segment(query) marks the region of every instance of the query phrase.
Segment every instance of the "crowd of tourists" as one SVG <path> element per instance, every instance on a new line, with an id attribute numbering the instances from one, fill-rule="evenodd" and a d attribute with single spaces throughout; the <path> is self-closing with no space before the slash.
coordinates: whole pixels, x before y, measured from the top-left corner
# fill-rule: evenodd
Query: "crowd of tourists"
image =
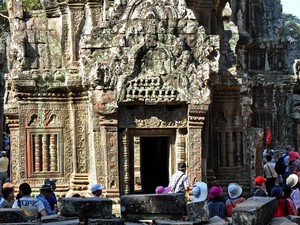
<path id="1" fill-rule="evenodd" d="M 276 197 L 276 209 L 274 214 L 274 218 L 279 217 L 285 217 L 289 215 L 300 215 L 300 186 L 298 177 L 300 174 L 300 161 L 299 152 L 294 151 L 289 145 L 284 152 L 278 151 L 268 152 L 264 157 L 266 161 L 263 168 L 263 174 L 254 178 L 254 186 L 247 195 L 244 194 L 242 186 L 237 183 L 230 183 L 227 188 L 227 193 L 223 193 L 223 189 L 219 186 L 212 186 L 209 190 L 206 183 L 202 182 L 196 182 L 192 189 L 192 202 L 208 201 L 209 216 L 212 217 L 217 216 L 224 219 L 232 216 L 232 210 L 238 204 L 246 201 L 248 198 L 256 196 L 263 197 Z M 182 193 L 189 194 L 190 184 L 186 172 L 187 167 L 185 163 L 178 163 L 178 171 L 172 175 L 171 180 L 168 187 L 159 186 L 155 189 L 156 194 L 177 193 Z"/>
<path id="2" fill-rule="evenodd" d="M 53 215 L 58 213 L 59 209 L 57 203 L 57 198 L 55 194 L 56 186 L 56 179 L 45 179 L 44 184 L 40 188 L 40 194 L 35 197 L 30 196 L 32 191 L 31 186 L 27 183 L 22 183 L 19 187 L 19 191 L 15 197 L 14 189 L 15 185 L 9 182 L 5 182 L 2 187 L 2 197 L 0 201 L 0 208 L 18 208 L 22 209 L 22 210 L 29 221 L 39 221 L 42 216 Z M 95 184 L 91 186 L 92 197 L 100 197 L 102 194 L 102 190 L 104 187 L 98 184 Z M 78 194 L 75 194 L 71 197 L 82 197 Z"/>
<path id="3" fill-rule="evenodd" d="M 223 190 L 220 186 L 216 185 L 209 188 L 205 182 L 196 182 L 190 189 L 190 183 L 186 173 L 187 167 L 186 163 L 182 162 L 178 163 L 176 172 L 172 175 L 168 187 L 158 186 L 155 191 L 156 194 L 183 193 L 188 197 L 192 194 L 192 202 L 208 201 L 209 217 L 219 216 L 224 219 L 232 216 L 232 212 L 236 205 L 241 203 L 254 196 L 267 197 L 276 197 L 277 205 L 274 217 L 284 217 L 290 215 L 300 215 L 300 190 L 299 192 L 300 158 L 299 153 L 288 147 L 285 152 L 275 151 L 268 152 L 264 155 L 265 161 L 263 168 L 263 174 L 255 177 L 254 182 L 255 186 L 251 189 L 250 194 L 246 196 L 243 192 L 242 186 L 237 183 L 230 183 L 227 188 L 227 193 L 223 194 Z M 29 220 L 38 220 L 43 216 L 56 214 L 59 210 L 57 203 L 57 198 L 55 194 L 57 180 L 53 179 L 45 179 L 44 183 L 40 188 L 40 194 L 35 197 L 31 197 L 31 186 L 27 183 L 22 183 L 19 187 L 19 191 L 15 199 L 14 189 L 14 185 L 3 180 L 2 189 L 2 197 L 0 201 L 0 208 L 21 208 Z M 98 184 L 93 184 L 90 189 L 93 197 L 97 198 L 101 196 L 104 187 Z M 78 193 L 71 197 L 81 197 Z"/>

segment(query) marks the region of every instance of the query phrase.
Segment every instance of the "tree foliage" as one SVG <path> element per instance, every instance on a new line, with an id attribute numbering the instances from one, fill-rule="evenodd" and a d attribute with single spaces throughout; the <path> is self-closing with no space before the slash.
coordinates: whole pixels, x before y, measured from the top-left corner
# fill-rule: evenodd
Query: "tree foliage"
<path id="1" fill-rule="evenodd" d="M 297 16 L 290 14 L 283 14 L 284 22 L 285 20 L 284 36 L 288 38 L 288 40 L 295 41 L 300 41 L 300 18 L 297 17 Z"/>
<path id="2" fill-rule="evenodd" d="M 41 0 L 23 0 L 23 5 L 25 9 L 30 10 L 38 10 L 42 9 L 42 7 L 40 1 Z"/>

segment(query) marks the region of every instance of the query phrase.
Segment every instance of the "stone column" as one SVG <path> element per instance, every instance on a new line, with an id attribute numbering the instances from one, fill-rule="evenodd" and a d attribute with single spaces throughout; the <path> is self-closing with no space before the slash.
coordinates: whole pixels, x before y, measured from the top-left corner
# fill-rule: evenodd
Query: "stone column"
<path id="1" fill-rule="evenodd" d="M 105 179 L 105 183 L 104 184 L 106 193 L 106 197 L 110 198 L 113 197 L 118 197 L 119 195 L 119 173 L 118 140 L 118 131 L 117 122 L 116 120 L 114 124 L 106 125 L 104 129 L 102 130 L 106 133 L 102 134 L 105 138 L 105 145 L 103 149 L 103 157 L 104 155 L 103 161 L 105 174 L 104 175 Z"/>
<path id="2" fill-rule="evenodd" d="M 20 177 L 22 173 L 24 176 L 25 171 L 21 171 L 20 169 L 20 165 L 25 163 L 24 161 L 26 160 L 22 159 L 21 161 L 19 157 L 11 157 L 14 156 L 18 156 L 20 155 L 20 151 L 22 151 L 19 147 L 19 123 L 18 119 L 15 118 L 15 119 L 10 118 L 8 126 L 9 126 L 10 133 L 11 137 L 10 142 L 10 178 L 12 183 L 19 183 L 20 185 Z"/>
<path id="3" fill-rule="evenodd" d="M 70 111 L 71 117 L 71 124 L 70 124 L 72 132 L 72 150 L 73 156 L 72 160 L 73 170 L 70 181 L 70 196 L 71 194 L 89 190 L 88 189 L 89 181 L 89 173 L 88 160 L 89 152 L 88 145 L 89 147 L 88 140 L 88 116 L 86 112 L 88 105 L 82 102 L 74 102 Z"/>
<path id="4" fill-rule="evenodd" d="M 68 16 L 69 32 L 69 36 L 70 44 L 69 48 L 70 56 L 70 64 L 73 65 L 77 62 L 78 58 L 79 42 L 79 35 L 83 27 L 84 11 L 84 5 L 85 4 L 80 1 L 73 1 L 72 3 L 68 3 L 68 6 L 70 11 Z"/>
<path id="5" fill-rule="evenodd" d="M 202 172 L 206 173 L 206 167 L 204 168 L 206 164 L 207 159 L 202 157 L 202 132 L 206 113 L 208 110 L 208 105 L 189 105 L 188 118 L 188 155 L 187 153 L 188 175 L 192 186 L 194 182 L 202 180 Z"/>

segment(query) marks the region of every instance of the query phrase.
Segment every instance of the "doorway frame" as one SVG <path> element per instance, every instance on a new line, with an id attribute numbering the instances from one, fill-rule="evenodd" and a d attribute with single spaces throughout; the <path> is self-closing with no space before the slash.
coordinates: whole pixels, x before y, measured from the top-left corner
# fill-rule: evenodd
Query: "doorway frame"
<path id="1" fill-rule="evenodd" d="M 176 128 L 154 128 L 156 129 L 150 128 L 129 128 L 131 129 L 127 129 L 127 141 L 129 155 L 128 160 L 129 160 L 128 165 L 130 165 L 129 171 L 130 183 L 129 185 L 130 189 L 130 193 L 133 194 L 135 193 L 134 182 L 134 137 L 168 137 L 169 141 L 168 146 L 169 144 L 168 155 L 169 155 L 168 160 L 168 173 L 169 181 L 172 174 L 172 168 L 174 167 L 173 162 L 176 162 Z"/>

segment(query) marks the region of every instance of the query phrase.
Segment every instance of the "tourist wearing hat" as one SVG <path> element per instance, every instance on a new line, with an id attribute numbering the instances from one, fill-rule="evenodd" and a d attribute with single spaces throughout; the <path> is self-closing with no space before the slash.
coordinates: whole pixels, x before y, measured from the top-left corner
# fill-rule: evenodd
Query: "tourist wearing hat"
<path id="1" fill-rule="evenodd" d="M 93 184 L 91 187 L 92 197 L 97 198 L 99 198 L 102 194 L 102 189 L 105 187 L 98 184 Z"/>
<path id="2" fill-rule="evenodd" d="M 52 192 L 52 188 L 51 185 L 47 184 L 44 184 L 40 189 L 40 194 L 36 198 L 42 202 L 47 213 L 47 215 L 53 215 L 57 213 L 58 211 L 57 207 L 54 208 L 54 210 L 52 210 L 50 204 L 48 200 L 50 197 Z"/>
<path id="3" fill-rule="evenodd" d="M 255 186 L 250 192 L 249 198 L 254 196 L 267 197 L 267 193 L 266 192 L 264 189 L 265 189 L 265 183 L 267 179 L 262 177 L 263 176 L 257 176 L 254 180 Z"/>
<path id="4" fill-rule="evenodd" d="M 291 151 L 289 154 L 289 169 L 288 171 L 289 175 L 292 174 L 296 174 L 296 175 L 300 174 L 300 166 L 299 153 L 294 151 Z"/>
<path id="5" fill-rule="evenodd" d="M 293 201 L 296 208 L 298 212 L 298 215 L 300 215 L 300 192 L 299 187 L 300 187 L 299 183 L 299 179 L 297 175 L 295 174 L 290 174 L 286 181 L 286 185 L 291 187 L 292 188 L 292 192 L 290 196 Z"/>
<path id="6" fill-rule="evenodd" d="M 19 196 L 21 197 L 14 201 L 12 208 L 21 208 L 29 220 L 36 220 L 40 218 L 40 216 L 45 216 L 47 215 L 47 211 L 45 209 L 43 202 L 35 198 L 31 197 L 31 188 L 29 184 L 27 183 L 22 183 L 19 187 Z"/>
<path id="7" fill-rule="evenodd" d="M 274 215 L 274 218 L 281 217 L 285 217 L 289 215 L 293 215 L 296 216 L 298 212 L 294 204 L 292 198 L 291 200 L 290 195 L 292 190 L 290 186 L 284 185 L 286 186 L 280 187 L 274 187 L 271 191 L 271 197 L 276 197 L 277 201 L 276 208 Z"/>
<path id="8" fill-rule="evenodd" d="M 170 187 L 157 186 L 155 190 L 155 193 L 158 194 L 166 194 L 170 193 L 171 189 Z"/>
<path id="9" fill-rule="evenodd" d="M 236 207 L 236 205 L 245 201 L 247 199 L 241 196 L 243 191 L 241 186 L 239 184 L 235 183 L 230 183 L 228 186 L 227 191 L 228 189 L 228 196 L 229 196 L 225 203 L 226 205 L 227 216 L 230 217 L 232 217 L 232 209 Z"/>
<path id="10" fill-rule="evenodd" d="M 171 178 L 169 185 L 168 185 L 171 189 L 170 193 L 184 193 L 189 191 L 190 190 L 189 186 L 189 184 L 190 186 L 188 177 L 186 174 L 185 175 L 187 166 L 186 163 L 182 162 L 179 162 L 177 166 L 177 172 L 172 175 Z"/>
<path id="11" fill-rule="evenodd" d="M 209 217 L 211 218 L 215 216 L 217 216 L 223 219 L 226 217 L 226 207 L 224 199 L 222 197 L 222 188 L 218 186 L 214 186 L 210 189 L 209 194 L 209 201 L 208 205 L 209 213 Z"/>
<path id="12" fill-rule="evenodd" d="M 192 196 L 193 194 L 192 202 L 201 202 L 206 200 L 208 193 L 208 191 L 207 184 L 203 182 L 196 182 L 192 189 Z"/>
<path id="13" fill-rule="evenodd" d="M 274 187 L 277 179 L 277 173 L 275 171 L 275 163 L 273 163 L 271 162 L 272 158 L 271 154 L 266 156 L 266 161 L 267 161 L 263 167 L 263 170 L 265 178 L 267 179 L 265 183 L 267 194 L 268 192 L 268 196 L 270 196 L 271 189 Z"/>
<path id="14" fill-rule="evenodd" d="M 51 194 L 47 200 L 49 203 L 51 207 L 51 210 L 54 211 L 57 205 L 57 198 L 55 193 L 56 187 L 56 185 L 57 179 L 53 179 L 51 178 L 49 179 L 45 179 L 44 184 L 46 185 L 50 185 L 52 190 L 51 193 Z"/>

